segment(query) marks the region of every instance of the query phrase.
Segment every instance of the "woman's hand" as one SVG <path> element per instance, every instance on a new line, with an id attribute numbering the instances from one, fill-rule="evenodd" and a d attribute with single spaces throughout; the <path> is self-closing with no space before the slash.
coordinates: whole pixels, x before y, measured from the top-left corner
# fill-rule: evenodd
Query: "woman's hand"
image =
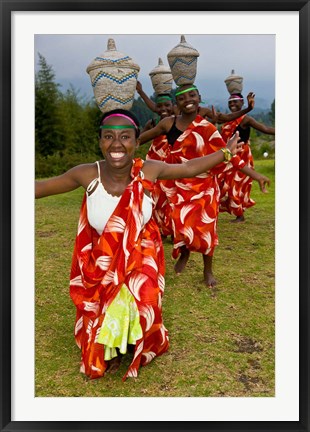
<path id="1" fill-rule="evenodd" d="M 238 143 L 239 137 L 239 132 L 237 131 L 229 140 L 227 143 L 227 147 L 233 155 L 234 155 L 241 151 L 244 143 L 243 141 L 239 142 Z"/>
<path id="2" fill-rule="evenodd" d="M 267 189 L 266 188 L 267 185 L 270 186 L 270 179 L 267 177 L 261 174 L 260 173 L 257 179 L 260 189 L 262 193 L 268 193 Z"/>
<path id="3" fill-rule="evenodd" d="M 268 192 L 266 188 L 267 185 L 270 186 L 270 179 L 267 177 L 256 171 L 255 170 L 254 168 L 248 166 L 244 166 L 244 167 L 240 169 L 240 171 L 254 180 L 258 182 L 260 189 L 262 193 L 266 193 Z"/>
<path id="4" fill-rule="evenodd" d="M 255 93 L 251 92 L 247 95 L 248 107 L 252 109 L 254 108 L 255 104 L 255 99 L 254 101 L 255 95 Z"/>
<path id="5" fill-rule="evenodd" d="M 213 124 L 219 123 L 218 122 L 219 115 L 218 113 L 215 109 L 213 105 L 212 106 L 211 113 L 207 113 L 209 114 L 207 116 L 209 121 Z"/>

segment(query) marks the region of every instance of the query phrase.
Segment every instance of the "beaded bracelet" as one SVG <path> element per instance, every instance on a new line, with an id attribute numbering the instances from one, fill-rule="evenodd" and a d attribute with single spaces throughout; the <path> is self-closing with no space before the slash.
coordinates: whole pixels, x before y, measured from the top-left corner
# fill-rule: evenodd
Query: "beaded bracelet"
<path id="1" fill-rule="evenodd" d="M 228 148 L 224 147 L 220 149 L 223 152 L 224 156 L 224 160 L 226 163 L 230 161 L 231 160 L 233 156 L 231 152 Z"/>

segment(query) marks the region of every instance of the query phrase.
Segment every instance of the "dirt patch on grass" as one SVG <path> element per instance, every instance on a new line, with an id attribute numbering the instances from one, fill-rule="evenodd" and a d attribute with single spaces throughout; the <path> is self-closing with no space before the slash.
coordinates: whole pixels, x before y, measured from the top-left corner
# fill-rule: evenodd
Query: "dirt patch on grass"
<path id="1" fill-rule="evenodd" d="M 246 373 L 241 373 L 238 378 L 238 382 L 239 380 L 244 386 L 247 391 L 249 391 L 253 389 L 253 387 L 259 387 L 261 380 L 256 376 L 252 377 L 245 374 Z"/>
<path id="2" fill-rule="evenodd" d="M 39 237 L 45 238 L 43 237 L 50 237 L 54 236 L 55 232 L 56 231 L 38 231 L 37 229 L 36 234 Z"/>
<path id="3" fill-rule="evenodd" d="M 233 352 L 246 353 L 250 353 L 259 352 L 263 350 L 263 349 L 260 343 L 248 337 L 238 336 L 239 337 L 235 337 L 235 341 L 236 348 Z"/>

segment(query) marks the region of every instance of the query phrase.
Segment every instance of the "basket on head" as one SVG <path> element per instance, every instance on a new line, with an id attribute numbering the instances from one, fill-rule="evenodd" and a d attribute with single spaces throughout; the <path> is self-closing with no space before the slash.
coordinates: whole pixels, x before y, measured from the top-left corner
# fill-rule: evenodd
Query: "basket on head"
<path id="1" fill-rule="evenodd" d="M 197 60 L 199 56 L 199 52 L 188 43 L 186 41 L 184 35 L 181 35 L 181 39 L 179 44 L 174 47 L 168 54 L 167 56 L 173 77 L 173 79 L 177 86 L 188 84 L 193 84 L 195 80 L 197 71 Z"/>
<path id="2" fill-rule="evenodd" d="M 238 93 L 242 93 L 243 87 L 243 77 L 236 75 L 234 70 L 232 70 L 231 73 L 231 75 L 226 78 L 225 81 L 226 86 L 229 93 L 231 94 Z"/>
<path id="3" fill-rule="evenodd" d="M 154 69 L 153 68 L 149 74 L 151 78 L 152 85 L 155 93 L 158 94 L 170 93 L 172 89 L 173 79 L 171 71 L 169 67 L 168 66 L 164 66 L 163 62 L 161 58 L 159 58 L 158 64 Z"/>
<path id="4" fill-rule="evenodd" d="M 89 65 L 86 70 L 90 77 L 96 102 L 99 108 L 103 113 L 114 109 L 120 108 L 129 110 L 132 106 L 136 89 L 138 74 L 140 67 L 127 55 L 121 52 L 117 51 L 114 40 L 110 38 L 107 44 L 107 50 L 95 58 Z"/>

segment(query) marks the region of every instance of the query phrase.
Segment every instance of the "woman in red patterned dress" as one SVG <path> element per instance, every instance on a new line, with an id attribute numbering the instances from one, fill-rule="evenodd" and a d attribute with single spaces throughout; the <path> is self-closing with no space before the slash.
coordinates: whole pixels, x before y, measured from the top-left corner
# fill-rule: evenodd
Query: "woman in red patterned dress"
<path id="1" fill-rule="evenodd" d="M 169 346 L 168 333 L 163 323 L 162 314 L 162 299 L 165 283 L 164 277 L 165 267 L 163 249 L 159 230 L 152 216 L 153 207 L 150 193 L 156 179 L 169 179 L 195 176 L 210 169 L 232 155 L 229 148 L 234 154 L 237 150 L 238 133 L 225 147 L 209 156 L 174 165 L 152 160 L 143 161 L 133 157 L 138 144 L 139 126 L 136 118 L 131 112 L 124 110 L 115 110 L 107 113 L 101 118 L 99 143 L 104 159 L 93 163 L 79 165 L 56 177 L 35 182 L 35 197 L 39 198 L 71 191 L 83 186 L 85 192 L 81 208 L 72 262 L 70 278 L 70 295 L 76 307 L 75 336 L 76 343 L 81 350 L 81 363 L 80 370 L 90 378 L 99 378 L 107 372 L 114 373 L 119 367 L 122 356 L 127 352 L 128 346 L 133 347 L 133 358 L 123 380 L 129 377 L 136 377 L 140 366 L 148 364 L 153 358 L 166 352 Z"/>
<path id="2" fill-rule="evenodd" d="M 154 202 L 154 216 L 160 230 L 162 237 L 173 236 L 172 224 L 170 214 L 170 206 L 168 198 L 164 190 L 162 180 L 157 180 L 154 185 L 154 189 L 152 195 Z M 144 101 L 146 100 L 150 100 L 154 112 L 156 112 L 159 118 L 157 119 L 151 118 L 146 124 L 142 131 L 144 132 L 153 128 L 161 120 L 172 115 L 174 111 L 174 107 L 171 95 L 169 94 L 160 94 L 156 96 L 155 103 L 149 99 L 143 90 L 141 83 L 138 80 L 137 85 L 137 91 Z M 168 143 L 166 135 L 160 135 L 152 140 L 151 145 L 146 155 L 146 159 L 165 161 L 167 157 L 170 147 Z"/>
<path id="3" fill-rule="evenodd" d="M 217 176 L 220 172 L 231 170 L 233 166 L 241 170 L 259 182 L 262 191 L 270 180 L 248 167 L 237 155 L 227 164 L 223 163 L 196 177 L 164 181 L 165 189 L 170 201 L 174 233 L 174 245 L 172 255 L 174 259 L 179 258 L 175 265 L 175 270 L 178 275 L 183 271 L 186 265 L 191 251 L 201 252 L 203 259 L 204 266 L 203 275 L 204 281 L 207 286 L 216 286 L 216 281 L 213 275 L 212 264 L 214 249 L 218 243 L 217 224 L 219 201 L 219 190 Z M 212 154 L 226 145 L 215 126 L 198 114 L 200 99 L 199 92 L 194 85 L 188 84 L 177 90 L 176 95 L 177 106 L 182 115 L 168 117 L 162 120 L 152 129 L 140 135 L 139 140 L 142 144 L 157 136 L 165 134 L 170 145 L 170 150 L 165 162 L 173 164 L 180 164 L 199 157 Z"/>
<path id="4" fill-rule="evenodd" d="M 172 191 L 165 187 L 166 181 L 157 181 L 154 188 L 153 196 L 155 203 L 155 211 L 154 215 L 160 229 L 161 233 L 165 238 L 170 235 L 173 239 L 174 234 L 171 217 L 171 205 L 169 199 Z M 158 114 L 160 121 L 164 118 L 169 117 L 173 114 L 177 115 L 181 112 L 179 106 L 173 105 L 171 95 L 158 95 L 155 102 L 150 99 L 143 90 L 142 85 L 138 80 L 136 88 L 139 95 L 150 109 L 154 112 Z M 146 157 L 148 159 L 152 159 L 166 161 L 170 153 L 171 146 L 168 142 L 166 135 L 159 135 L 154 138 Z M 197 113 L 211 121 L 213 123 L 217 123 L 234 120 L 238 117 L 234 112 L 227 114 L 216 112 L 212 106 L 212 109 L 199 106 Z M 248 107 L 241 111 L 244 115 L 253 109 L 254 105 L 254 94 L 249 92 L 248 99 Z M 147 131 L 155 127 L 158 122 L 151 118 L 146 124 L 142 132 Z"/>
<path id="5" fill-rule="evenodd" d="M 255 201 L 250 198 L 250 194 L 252 185 L 252 179 L 245 174 L 235 170 L 219 175 L 219 182 L 221 191 L 220 206 L 220 212 L 227 212 L 237 217 L 231 222 L 244 222 L 245 219 L 244 214 L 245 210 L 255 205 Z M 254 168 L 254 162 L 250 146 L 250 129 L 253 128 L 263 133 L 271 135 L 275 135 L 275 128 L 267 126 L 262 123 L 258 122 L 252 117 L 242 114 L 237 119 L 224 123 L 221 128 L 220 132 L 225 142 L 233 136 L 237 130 L 239 132 L 240 138 L 244 143 L 242 151 L 239 155 L 241 159 L 245 161 L 246 165 L 251 168 Z M 236 93 L 230 96 L 228 102 L 229 109 L 234 113 L 240 113 L 244 102 L 242 94 Z"/>

